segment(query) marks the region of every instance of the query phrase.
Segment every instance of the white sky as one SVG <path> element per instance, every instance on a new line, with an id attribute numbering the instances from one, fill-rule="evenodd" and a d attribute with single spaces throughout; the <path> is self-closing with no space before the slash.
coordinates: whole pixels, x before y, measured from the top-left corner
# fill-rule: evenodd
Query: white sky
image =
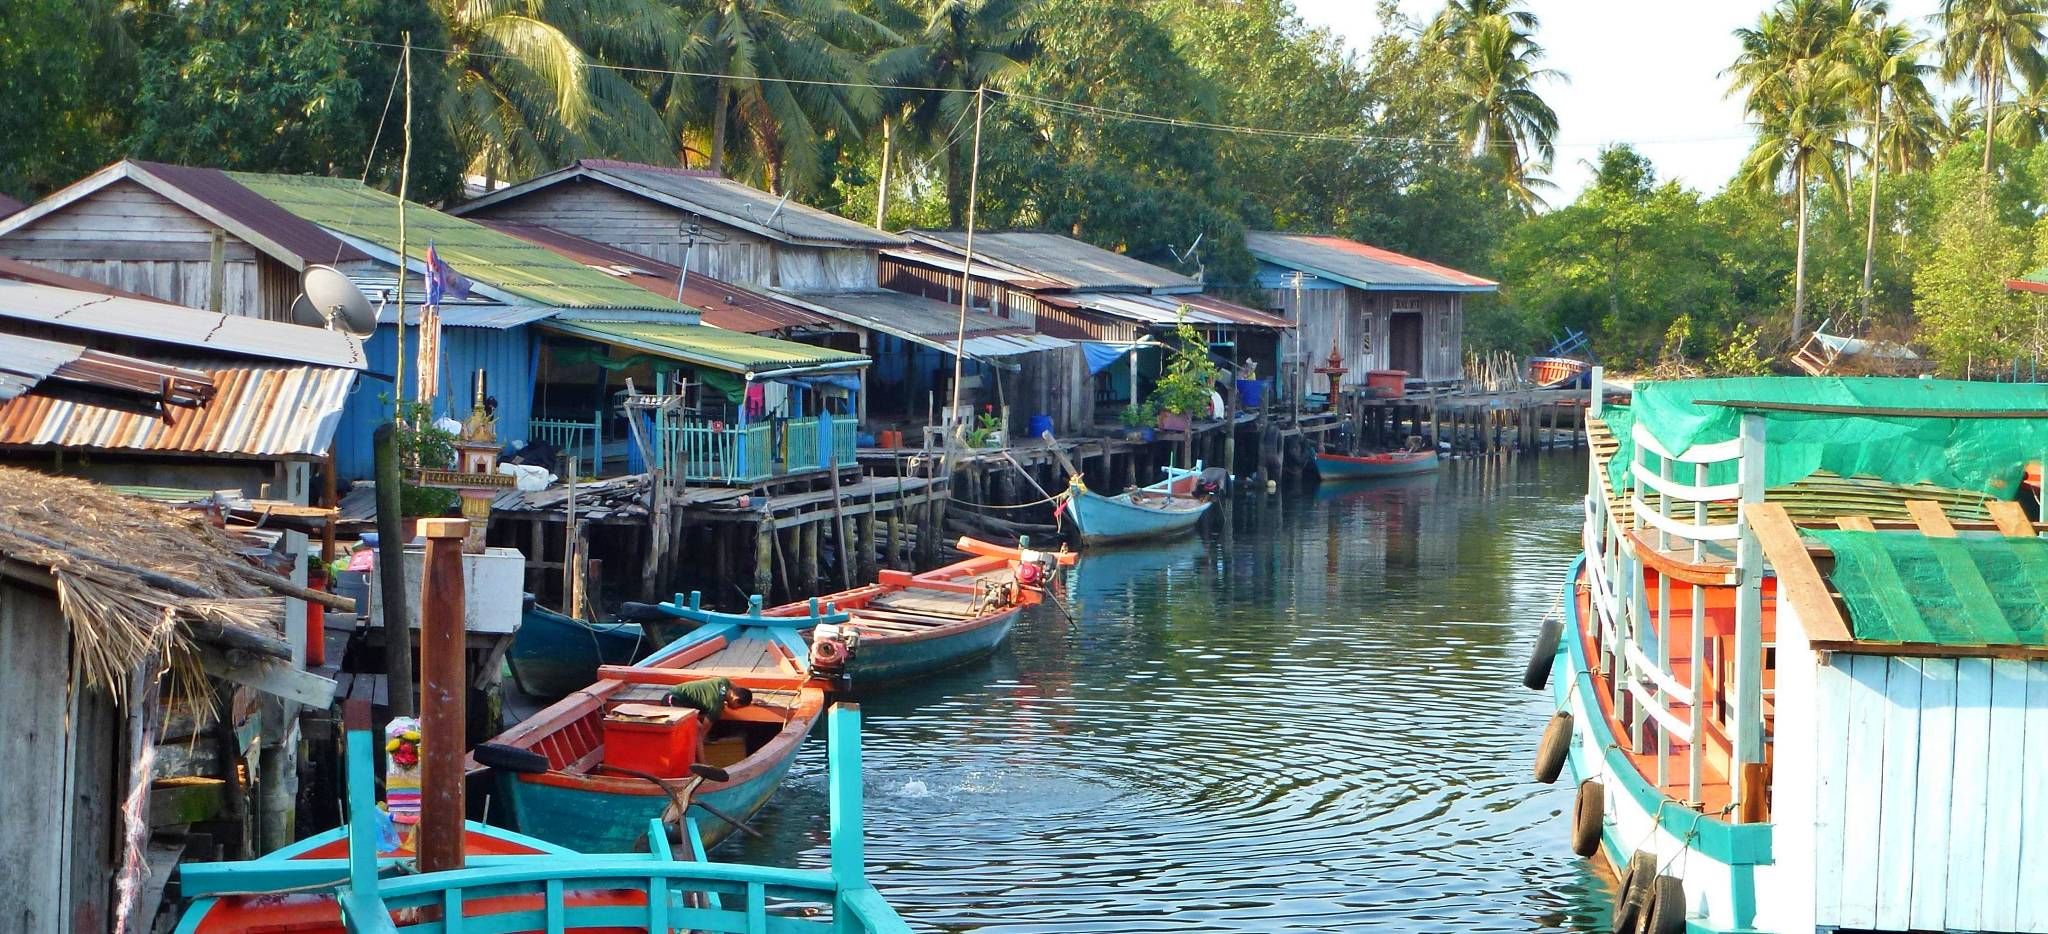
<path id="1" fill-rule="evenodd" d="M 1720 75 L 1740 50 L 1732 30 L 1752 24 L 1771 2 L 1760 0 L 1529 0 L 1528 6 L 1541 20 L 1536 36 L 1547 52 L 1545 63 L 1571 79 L 1540 86 L 1544 96 L 1558 115 L 1557 158 L 1551 177 L 1559 189 L 1545 197 L 1553 206 L 1568 203 L 1591 178 L 1587 166 L 1604 144 L 1628 141 L 1652 159 L 1660 179 L 1678 179 L 1688 186 L 1710 193 L 1720 189 L 1736 169 L 1751 140 L 1738 100 L 1726 96 L 1728 81 Z M 1329 27 L 1363 55 L 1380 29 L 1371 0 L 1293 0 L 1301 17 L 1312 25 Z M 1893 0 L 1893 14 L 1925 32 L 1939 0 Z M 1422 22 L 1443 6 L 1441 0 L 1400 0 L 1402 12 Z"/>

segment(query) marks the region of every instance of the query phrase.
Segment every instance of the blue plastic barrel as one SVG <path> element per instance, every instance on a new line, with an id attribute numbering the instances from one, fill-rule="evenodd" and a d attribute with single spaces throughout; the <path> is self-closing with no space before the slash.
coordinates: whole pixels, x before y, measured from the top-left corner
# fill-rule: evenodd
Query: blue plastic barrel
<path id="1" fill-rule="evenodd" d="M 1028 431 L 1029 437 L 1036 439 L 1053 430 L 1053 421 L 1048 415 L 1040 414 L 1033 414 L 1028 421 Z"/>
<path id="2" fill-rule="evenodd" d="M 1240 405 L 1244 408 L 1256 408 L 1262 406 L 1263 392 L 1263 386 L 1262 381 L 1240 379 L 1235 381 Z"/>

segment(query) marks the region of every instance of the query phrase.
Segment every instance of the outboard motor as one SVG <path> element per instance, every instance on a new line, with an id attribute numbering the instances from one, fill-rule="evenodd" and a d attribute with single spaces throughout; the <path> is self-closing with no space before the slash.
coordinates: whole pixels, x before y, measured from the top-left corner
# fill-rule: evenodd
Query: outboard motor
<path id="1" fill-rule="evenodd" d="M 814 627 L 808 661 L 812 676 L 826 678 L 843 683 L 857 648 L 858 634 L 855 630 L 842 628 L 835 624 L 825 624 Z"/>

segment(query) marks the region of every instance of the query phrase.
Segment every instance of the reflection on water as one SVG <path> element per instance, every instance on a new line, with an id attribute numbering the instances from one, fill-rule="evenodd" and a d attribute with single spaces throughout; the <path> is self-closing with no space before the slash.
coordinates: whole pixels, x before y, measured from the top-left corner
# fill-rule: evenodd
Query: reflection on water
<path id="1" fill-rule="evenodd" d="M 1568 851 L 1564 818 L 1571 789 L 1531 783 L 1528 762 L 1549 703 L 1519 685 L 1522 663 L 1574 548 L 1584 459 L 1552 455 L 1511 465 L 1450 462 L 1440 475 L 1276 497 L 1240 497 L 1189 541 L 1089 554 L 1072 576 L 1076 623 L 1045 607 L 1033 612 L 995 659 L 865 702 L 869 868 L 891 901 L 921 930 L 996 932 L 1606 931 L 1607 885 Z M 826 823 L 821 735 L 757 823 L 767 837 L 730 855 L 779 864 L 822 866 Z"/>

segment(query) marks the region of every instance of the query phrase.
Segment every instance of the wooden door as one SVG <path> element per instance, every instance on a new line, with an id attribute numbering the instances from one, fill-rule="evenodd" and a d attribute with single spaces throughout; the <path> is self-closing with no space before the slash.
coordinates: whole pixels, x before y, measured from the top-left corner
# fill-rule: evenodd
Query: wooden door
<path id="1" fill-rule="evenodd" d="M 1396 312 L 1389 318 L 1388 365 L 1390 369 L 1402 370 L 1413 376 L 1419 377 L 1423 375 L 1422 341 L 1422 315 L 1418 312 Z"/>

